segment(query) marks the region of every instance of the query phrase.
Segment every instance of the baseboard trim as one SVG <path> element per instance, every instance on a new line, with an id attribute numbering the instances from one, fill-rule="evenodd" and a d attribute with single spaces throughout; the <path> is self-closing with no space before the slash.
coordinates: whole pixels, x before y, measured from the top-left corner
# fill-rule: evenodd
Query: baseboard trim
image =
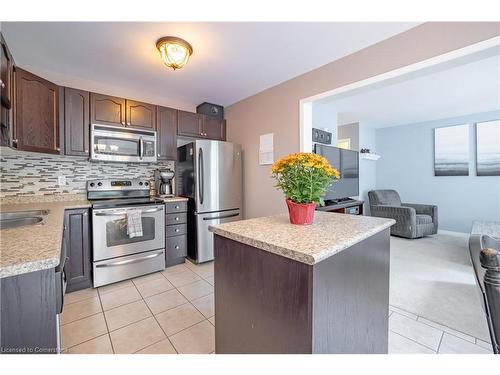
<path id="1" fill-rule="evenodd" d="M 453 231 L 445 230 L 438 230 L 438 234 L 443 234 L 455 236 L 463 238 L 467 238 L 469 237 L 469 233 Z"/>

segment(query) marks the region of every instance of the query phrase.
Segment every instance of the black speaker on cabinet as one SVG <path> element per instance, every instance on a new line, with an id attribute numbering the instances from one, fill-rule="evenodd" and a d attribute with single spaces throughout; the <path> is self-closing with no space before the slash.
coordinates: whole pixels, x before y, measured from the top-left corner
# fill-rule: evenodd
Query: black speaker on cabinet
<path id="1" fill-rule="evenodd" d="M 204 102 L 196 107 L 196 112 L 200 114 L 203 114 L 216 117 L 223 119 L 224 117 L 224 107 L 222 106 L 206 102 Z"/>

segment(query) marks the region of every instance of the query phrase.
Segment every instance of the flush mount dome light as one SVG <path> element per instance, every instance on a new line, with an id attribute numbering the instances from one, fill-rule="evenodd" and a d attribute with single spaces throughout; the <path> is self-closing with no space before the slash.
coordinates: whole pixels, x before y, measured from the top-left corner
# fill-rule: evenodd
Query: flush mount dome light
<path id="1" fill-rule="evenodd" d="M 179 69 L 186 65 L 189 59 L 193 52 L 192 46 L 186 41 L 182 39 L 177 37 L 168 36 L 159 39 L 156 44 L 156 46 L 160 52 L 165 65 L 173 69 L 174 70 Z"/>

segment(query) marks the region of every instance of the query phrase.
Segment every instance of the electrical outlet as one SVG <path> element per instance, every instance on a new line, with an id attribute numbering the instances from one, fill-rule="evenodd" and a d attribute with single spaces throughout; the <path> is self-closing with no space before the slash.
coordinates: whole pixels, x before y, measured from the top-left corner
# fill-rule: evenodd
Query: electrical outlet
<path id="1" fill-rule="evenodd" d="M 58 185 L 61 186 L 66 185 L 66 176 L 62 175 L 59 175 L 58 178 Z"/>

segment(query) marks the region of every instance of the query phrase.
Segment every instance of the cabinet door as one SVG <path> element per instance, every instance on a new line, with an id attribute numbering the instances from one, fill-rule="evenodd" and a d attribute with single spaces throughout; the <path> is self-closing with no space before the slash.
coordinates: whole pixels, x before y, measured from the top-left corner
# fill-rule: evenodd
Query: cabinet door
<path id="1" fill-rule="evenodd" d="M 154 131 L 156 124 L 156 110 L 155 105 L 150 104 L 131 100 L 126 100 L 126 122 L 127 126 L 149 129 Z"/>
<path id="2" fill-rule="evenodd" d="M 178 111 L 178 135 L 184 136 L 195 137 L 200 137 L 202 132 L 202 116 L 198 114 L 190 112 L 182 111 Z"/>
<path id="3" fill-rule="evenodd" d="M 203 115 L 203 135 L 205 138 L 217 140 L 225 140 L 225 120 L 213 116 Z"/>
<path id="4" fill-rule="evenodd" d="M 65 88 L 64 93 L 64 123 L 65 151 L 65 155 L 82 156 L 89 156 L 89 130 L 90 126 L 89 117 L 89 92 L 71 88 Z"/>
<path id="5" fill-rule="evenodd" d="M 67 292 L 70 292 L 91 287 L 92 285 L 92 275 L 91 277 L 92 268 L 90 250 L 89 209 L 65 210 L 65 228 L 64 239 L 66 242 L 68 260 L 68 264 L 66 268 Z"/>
<path id="6" fill-rule="evenodd" d="M 126 126 L 126 118 L 125 114 L 126 110 L 126 99 L 94 93 L 90 93 L 91 103 L 90 101 L 91 114 L 91 123 L 103 124 L 107 125 Z"/>
<path id="7" fill-rule="evenodd" d="M 16 79 L 16 88 L 15 111 L 16 115 L 15 128 L 15 138 L 13 141 L 14 146 L 21 150 L 48 153 L 59 153 L 59 94 L 58 86 L 53 83 L 46 80 L 21 69 L 17 68 L 15 73 Z"/>
<path id="8" fill-rule="evenodd" d="M 177 160 L 177 110 L 170 108 L 157 106 L 157 149 L 158 153 L 157 158 L 160 160 Z"/>
<path id="9" fill-rule="evenodd" d="M 13 60 L 7 45 L 1 33 L 0 35 L 0 79 L 1 105 L 5 108 L 10 109 L 12 102 L 13 73 L 13 67 L 14 65 Z"/>

